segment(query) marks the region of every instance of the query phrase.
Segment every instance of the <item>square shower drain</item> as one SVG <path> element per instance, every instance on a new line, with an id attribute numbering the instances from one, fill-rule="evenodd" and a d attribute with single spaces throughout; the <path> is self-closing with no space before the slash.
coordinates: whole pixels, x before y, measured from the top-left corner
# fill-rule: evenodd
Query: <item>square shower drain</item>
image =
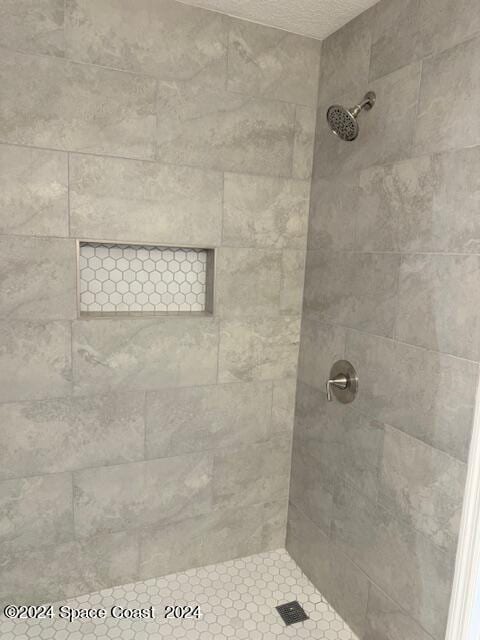
<path id="1" fill-rule="evenodd" d="M 304 621 L 308 619 L 308 617 L 302 607 L 297 600 L 292 602 L 280 605 L 276 607 L 277 610 L 285 624 L 288 626 L 295 623 Z"/>

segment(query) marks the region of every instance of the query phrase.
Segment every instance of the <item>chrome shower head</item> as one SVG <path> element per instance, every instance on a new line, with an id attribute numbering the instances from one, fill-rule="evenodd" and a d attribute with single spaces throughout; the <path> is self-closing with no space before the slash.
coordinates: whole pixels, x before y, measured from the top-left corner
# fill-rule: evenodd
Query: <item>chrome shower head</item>
<path id="1" fill-rule="evenodd" d="M 340 105 L 334 105 L 330 106 L 327 112 L 327 121 L 332 132 L 344 141 L 352 141 L 357 138 L 359 131 L 359 126 L 357 120 L 358 115 L 363 109 L 370 110 L 375 103 L 376 97 L 375 93 L 371 91 L 366 94 L 361 102 L 351 109 L 347 109 Z"/>

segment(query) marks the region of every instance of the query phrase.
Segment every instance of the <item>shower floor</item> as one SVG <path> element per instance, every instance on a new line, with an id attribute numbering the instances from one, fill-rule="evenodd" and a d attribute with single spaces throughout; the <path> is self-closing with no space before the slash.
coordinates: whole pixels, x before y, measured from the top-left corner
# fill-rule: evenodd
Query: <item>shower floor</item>
<path id="1" fill-rule="evenodd" d="M 141 609 L 154 606 L 156 619 L 142 620 L 120 620 L 110 617 L 100 620 L 69 621 L 56 618 L 31 621 L 12 621 L 0 616 L 0 637 L 4 640 L 32 639 L 45 640 L 161 640 L 165 639 L 206 640 L 278 640 L 297 638 L 320 640 L 358 640 L 355 635 L 308 580 L 284 549 L 244 558 L 135 583 L 108 589 L 56 603 L 53 607 L 55 614 L 63 604 L 73 609 L 104 608 L 109 615 L 112 606 Z M 274 607 L 297 599 L 310 618 L 286 627 Z M 186 619 L 164 619 L 165 607 L 171 605 L 187 606 L 198 605 L 201 617 Z"/>

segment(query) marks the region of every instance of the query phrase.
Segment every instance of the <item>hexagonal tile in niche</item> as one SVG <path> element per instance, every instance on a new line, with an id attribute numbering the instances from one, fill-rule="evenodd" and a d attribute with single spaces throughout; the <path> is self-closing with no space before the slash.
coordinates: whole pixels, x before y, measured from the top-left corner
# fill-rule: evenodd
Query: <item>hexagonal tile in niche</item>
<path id="1" fill-rule="evenodd" d="M 79 254 L 80 286 L 80 312 L 151 312 L 188 312 L 205 310 L 206 300 L 206 287 L 207 251 L 199 249 L 187 249 L 81 242 Z"/>

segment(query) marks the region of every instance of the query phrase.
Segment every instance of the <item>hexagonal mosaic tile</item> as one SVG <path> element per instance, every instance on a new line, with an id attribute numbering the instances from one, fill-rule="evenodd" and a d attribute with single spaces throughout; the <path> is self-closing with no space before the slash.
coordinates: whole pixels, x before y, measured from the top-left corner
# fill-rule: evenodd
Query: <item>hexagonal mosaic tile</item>
<path id="1" fill-rule="evenodd" d="M 81 242 L 79 252 L 80 311 L 89 313 L 120 312 L 195 312 L 205 310 L 206 292 L 207 251 L 202 249 L 170 248 L 112 244 L 86 243 Z"/>
<path id="2" fill-rule="evenodd" d="M 204 640 L 282 640 L 290 639 L 331 640 L 359 640 L 304 575 L 285 550 L 282 549 L 145 581 L 108 589 L 55 604 L 52 609 L 58 612 L 60 605 L 76 608 L 105 608 L 108 613 L 113 606 L 129 609 L 154 607 L 155 619 L 140 620 L 116 619 L 109 616 L 101 620 L 67 622 L 58 618 L 27 621 L 11 621 L 0 615 L 0 637 L 4 640 L 34 639 L 43 640 L 161 640 L 165 639 Z M 297 599 L 310 618 L 286 627 L 274 607 Z M 165 618 L 165 606 L 199 607 L 199 618 L 179 619 Z"/>

